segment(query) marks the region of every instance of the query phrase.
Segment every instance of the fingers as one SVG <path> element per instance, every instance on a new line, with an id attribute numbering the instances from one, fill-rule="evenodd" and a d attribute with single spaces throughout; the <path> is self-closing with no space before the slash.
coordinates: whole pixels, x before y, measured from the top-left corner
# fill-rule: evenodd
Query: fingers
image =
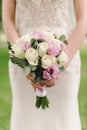
<path id="1" fill-rule="evenodd" d="M 31 83 L 35 91 L 36 91 L 36 87 L 37 88 L 42 90 L 42 86 L 39 82 L 38 84 L 34 83 L 34 79 L 32 74 L 30 73 L 26 76 L 28 80 L 30 80 Z"/>
<path id="2" fill-rule="evenodd" d="M 51 87 L 55 86 L 55 81 L 53 80 L 41 80 L 39 83 L 43 86 Z"/>
<path id="3" fill-rule="evenodd" d="M 27 79 L 31 81 L 32 87 L 33 85 L 34 90 L 36 90 L 36 88 L 41 89 L 42 91 L 42 86 L 51 87 L 55 86 L 55 84 L 59 81 L 57 80 L 40 80 L 40 82 L 38 84 L 34 83 L 34 79 L 32 74 L 31 73 L 27 75 Z"/>
<path id="4" fill-rule="evenodd" d="M 55 85 L 55 81 L 51 80 L 52 81 L 48 81 L 46 84 L 47 87 L 54 87 Z"/>
<path id="5" fill-rule="evenodd" d="M 33 75 L 30 73 L 26 76 L 28 80 L 34 81 Z"/>
<path id="6" fill-rule="evenodd" d="M 43 86 L 47 86 L 46 85 L 47 80 L 40 80 L 39 83 L 40 84 Z"/>
<path id="7" fill-rule="evenodd" d="M 34 90 L 36 90 L 36 88 L 43 90 L 41 89 L 43 89 L 41 85 L 39 83 L 37 84 L 31 81 L 32 87 L 33 85 Z"/>

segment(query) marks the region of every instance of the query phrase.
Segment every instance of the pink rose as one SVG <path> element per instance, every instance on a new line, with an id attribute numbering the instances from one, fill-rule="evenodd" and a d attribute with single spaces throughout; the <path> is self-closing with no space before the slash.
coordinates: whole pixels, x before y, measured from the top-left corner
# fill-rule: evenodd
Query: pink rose
<path id="1" fill-rule="evenodd" d="M 60 53 L 60 50 L 55 43 L 51 42 L 52 43 L 47 43 L 49 44 L 48 53 L 49 55 L 56 56 Z"/>
<path id="2" fill-rule="evenodd" d="M 37 31 L 33 33 L 34 37 L 37 39 L 45 39 L 45 35 L 42 33 Z"/>
<path id="3" fill-rule="evenodd" d="M 64 44 L 66 43 L 62 43 L 61 46 L 61 50 L 66 52 L 67 54 L 69 52 L 67 47 L 68 46 Z"/>
<path id="4" fill-rule="evenodd" d="M 45 70 L 43 72 L 43 78 L 46 79 L 57 79 L 60 75 L 60 71 L 58 65 L 54 65 L 50 67 L 49 67 Z"/>
<path id="5" fill-rule="evenodd" d="M 28 48 L 30 48 L 29 42 L 25 41 L 22 43 L 22 48 L 25 52 Z"/>

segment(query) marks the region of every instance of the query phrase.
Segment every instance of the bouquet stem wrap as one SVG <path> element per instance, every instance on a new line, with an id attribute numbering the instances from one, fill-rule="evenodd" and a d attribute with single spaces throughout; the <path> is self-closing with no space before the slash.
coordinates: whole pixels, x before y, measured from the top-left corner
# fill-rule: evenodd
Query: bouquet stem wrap
<path id="1" fill-rule="evenodd" d="M 36 102 L 35 106 L 38 108 L 42 107 L 42 109 L 45 109 L 47 107 L 48 109 L 49 105 L 49 101 L 47 97 L 46 86 L 43 86 L 43 89 L 41 90 L 37 88 L 36 89 Z"/>

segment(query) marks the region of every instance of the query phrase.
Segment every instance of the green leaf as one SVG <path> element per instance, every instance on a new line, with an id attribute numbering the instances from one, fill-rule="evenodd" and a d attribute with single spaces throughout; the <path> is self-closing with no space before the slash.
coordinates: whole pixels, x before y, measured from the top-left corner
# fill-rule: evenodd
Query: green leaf
<path id="1" fill-rule="evenodd" d="M 47 96 L 42 97 L 36 96 L 36 101 L 35 106 L 38 108 L 42 107 L 42 109 L 45 109 L 46 107 L 49 108 L 49 102 Z"/>
<path id="2" fill-rule="evenodd" d="M 35 77 L 38 77 L 40 81 L 42 79 L 43 79 L 42 75 L 43 77 L 43 68 L 41 66 L 41 60 L 40 58 L 38 63 L 39 63 L 37 66 L 36 70 L 34 71 L 35 73 Z"/>
<path id="3" fill-rule="evenodd" d="M 37 83 L 40 81 L 40 77 L 35 75 L 34 82 Z"/>
<path id="4" fill-rule="evenodd" d="M 37 39 L 38 43 L 44 42 L 46 40 L 42 39 L 38 39 L 38 41 Z"/>
<path id="5" fill-rule="evenodd" d="M 36 39 L 32 38 L 30 43 L 32 47 L 36 49 L 38 44 L 38 41 Z"/>
<path id="6" fill-rule="evenodd" d="M 40 107 L 42 103 L 42 97 L 36 96 L 36 102 L 35 106 L 38 108 L 40 108 Z"/>
<path id="7" fill-rule="evenodd" d="M 36 49 L 38 45 L 38 41 L 36 40 L 33 47 L 34 48 Z"/>
<path id="8" fill-rule="evenodd" d="M 33 45 L 36 40 L 35 38 L 32 38 L 30 42 L 31 45 Z"/>
<path id="9" fill-rule="evenodd" d="M 58 69 L 61 69 L 59 70 L 63 72 L 65 70 L 64 66 L 62 66 Z"/>
<path id="10" fill-rule="evenodd" d="M 42 109 L 45 109 L 46 105 L 46 98 L 45 97 L 47 96 L 44 96 L 42 100 Z"/>
<path id="11" fill-rule="evenodd" d="M 7 41 L 9 51 L 10 50 L 12 50 L 11 45 L 9 41 Z"/>
<path id="12" fill-rule="evenodd" d="M 47 97 L 48 96 L 44 96 L 42 100 L 42 109 L 45 109 L 46 107 L 49 108 L 49 101 Z"/>
<path id="13" fill-rule="evenodd" d="M 23 68 L 29 64 L 27 60 L 26 59 L 22 59 L 15 57 L 10 57 L 10 58 L 12 62 L 12 63 L 16 64 L 21 67 Z"/>
<path id="14" fill-rule="evenodd" d="M 67 45 L 68 45 L 68 41 L 66 40 L 63 42 Z"/>
<path id="15" fill-rule="evenodd" d="M 59 40 L 63 41 L 63 43 L 66 39 L 65 35 L 61 35 L 59 38 Z"/>
<path id="16" fill-rule="evenodd" d="M 39 104 L 39 98 L 40 97 L 36 96 L 36 101 L 35 105 L 38 109 L 40 107 Z"/>
<path id="17" fill-rule="evenodd" d="M 49 104 L 50 103 L 46 102 L 46 107 L 49 108 Z"/>

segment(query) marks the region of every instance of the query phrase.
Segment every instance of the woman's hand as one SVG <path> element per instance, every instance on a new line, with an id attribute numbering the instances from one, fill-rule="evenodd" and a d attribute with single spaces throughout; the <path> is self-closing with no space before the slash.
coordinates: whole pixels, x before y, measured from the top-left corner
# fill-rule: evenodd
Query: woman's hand
<path id="1" fill-rule="evenodd" d="M 55 86 L 56 82 L 56 80 L 40 80 L 40 82 L 39 82 L 42 86 L 51 87 Z"/>
<path id="2" fill-rule="evenodd" d="M 37 88 L 42 89 L 43 86 L 50 87 L 56 86 L 55 85 L 58 80 L 40 80 L 40 82 L 36 84 L 35 82 L 34 84 L 34 78 L 32 74 L 31 73 L 26 76 L 28 80 L 30 80 L 32 85 L 34 88 L 35 90 Z"/>
<path id="3" fill-rule="evenodd" d="M 28 80 L 30 80 L 31 83 L 35 91 L 37 87 L 38 88 L 42 90 L 42 88 L 43 86 L 38 83 L 36 83 L 38 84 L 34 83 L 34 78 L 32 74 L 30 73 L 26 76 Z"/>

